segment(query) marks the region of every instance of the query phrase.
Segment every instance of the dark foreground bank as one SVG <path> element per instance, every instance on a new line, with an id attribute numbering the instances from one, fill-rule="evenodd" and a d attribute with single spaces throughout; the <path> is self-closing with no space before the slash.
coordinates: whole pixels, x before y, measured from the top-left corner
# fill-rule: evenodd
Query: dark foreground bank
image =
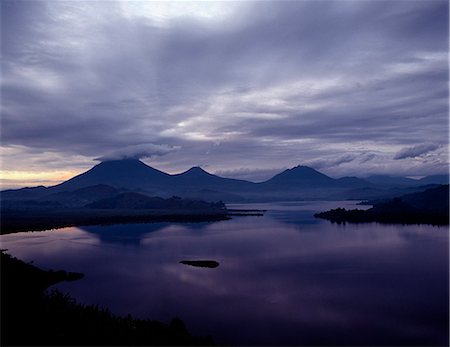
<path id="1" fill-rule="evenodd" d="M 82 277 L 82 274 L 59 271 L 45 271 L 10 256 L 1 251 L 1 345 L 129 345 L 213 345 L 212 337 L 200 338 L 191 336 L 180 319 L 175 319 L 168 325 L 155 321 L 134 319 L 130 316 L 126 317 L 119 317 L 112 314 L 106 309 L 102 309 L 97 306 L 88 306 L 76 303 L 74 299 L 58 291 L 54 290 L 49 293 L 45 291 L 49 286 L 64 280 L 76 280 Z"/>

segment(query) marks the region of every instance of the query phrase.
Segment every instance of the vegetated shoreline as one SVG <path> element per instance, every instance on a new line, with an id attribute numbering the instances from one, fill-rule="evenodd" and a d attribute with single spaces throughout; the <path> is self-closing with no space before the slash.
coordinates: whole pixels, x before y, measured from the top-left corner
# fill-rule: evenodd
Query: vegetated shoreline
<path id="1" fill-rule="evenodd" d="M 442 226 L 449 225 L 449 216 L 444 214 L 428 213 L 424 212 L 420 213 L 377 213 L 371 210 L 358 210 L 360 209 L 347 210 L 343 208 L 338 208 L 315 214 L 314 217 L 325 219 L 337 224 L 352 223 L 356 224 L 361 223 L 369 223 L 374 222 L 382 224 L 427 224 L 437 226 Z"/>
<path id="2" fill-rule="evenodd" d="M 177 345 L 181 346 L 196 345 L 215 345 L 211 337 L 193 337 L 189 333 L 180 319 L 174 318 L 169 325 L 157 321 L 136 319 L 130 316 L 124 317 L 113 315 L 108 309 L 104 309 L 97 306 L 80 304 L 68 295 L 55 290 L 46 293 L 48 287 L 61 281 L 76 280 L 84 276 L 78 273 L 68 273 L 64 271 L 45 271 L 11 256 L 2 249 L 1 254 L 1 302 L 2 306 L 1 315 L 1 345 L 8 345 L 119 345 Z"/>
<path id="3" fill-rule="evenodd" d="M 429 224 L 438 226 L 449 225 L 449 185 L 441 185 L 441 186 L 428 189 L 423 192 L 408 194 L 391 199 L 368 202 L 374 206 L 367 210 L 361 210 L 357 209 L 351 210 L 347 210 L 343 208 L 339 208 L 315 214 L 315 218 L 321 218 L 329 220 L 336 223 L 361 223 L 376 222 L 386 224 Z"/>
<path id="4" fill-rule="evenodd" d="M 2 211 L 1 216 L 1 221 L 0 234 L 33 231 L 40 231 L 67 227 L 97 225 L 125 224 L 136 223 L 173 222 L 193 223 L 198 222 L 209 222 L 227 220 L 231 218 L 226 210 L 221 211 L 165 210 L 103 210 L 81 209 L 65 209 L 50 211 L 46 210 L 42 211 L 24 211 L 18 210 Z"/>

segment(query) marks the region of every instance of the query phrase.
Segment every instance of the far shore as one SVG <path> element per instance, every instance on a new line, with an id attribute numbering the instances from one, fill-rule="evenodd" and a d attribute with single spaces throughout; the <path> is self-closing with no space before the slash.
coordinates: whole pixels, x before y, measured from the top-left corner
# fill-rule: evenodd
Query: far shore
<path id="1" fill-rule="evenodd" d="M 97 225 L 167 222 L 187 223 L 210 222 L 229 220 L 233 216 L 262 216 L 265 211 L 258 211 L 235 210 L 231 211 L 225 210 L 163 210 L 159 209 L 149 210 L 130 209 L 126 210 L 90 209 L 80 208 L 78 209 L 44 210 L 16 210 L 2 211 L 1 218 L 0 234 L 6 234 L 20 232 L 35 231 L 39 231 L 69 227 Z"/>
<path id="2" fill-rule="evenodd" d="M 218 221 L 230 219 L 225 211 L 162 210 L 110 210 L 76 209 L 62 209 L 51 211 L 2 211 L 0 234 L 31 231 L 40 231 L 67 227 L 97 225 L 125 224 L 134 223 L 169 222 L 201 222 Z"/>

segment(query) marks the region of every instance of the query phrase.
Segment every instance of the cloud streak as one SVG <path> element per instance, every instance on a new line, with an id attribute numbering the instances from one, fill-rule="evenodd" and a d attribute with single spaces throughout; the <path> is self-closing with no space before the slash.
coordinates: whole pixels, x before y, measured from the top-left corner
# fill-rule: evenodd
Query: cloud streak
<path id="1" fill-rule="evenodd" d="M 142 159 L 155 157 L 162 156 L 179 149 L 179 147 L 171 147 L 167 145 L 144 144 L 140 145 L 129 146 L 115 151 L 110 152 L 103 156 L 97 158 L 94 160 L 101 161 L 119 160 L 126 159 Z"/>
<path id="2" fill-rule="evenodd" d="M 438 144 L 430 143 L 422 143 L 424 144 L 419 144 L 414 146 L 401 149 L 394 157 L 396 160 L 409 158 L 413 158 L 424 155 L 437 149 L 440 147 Z"/>

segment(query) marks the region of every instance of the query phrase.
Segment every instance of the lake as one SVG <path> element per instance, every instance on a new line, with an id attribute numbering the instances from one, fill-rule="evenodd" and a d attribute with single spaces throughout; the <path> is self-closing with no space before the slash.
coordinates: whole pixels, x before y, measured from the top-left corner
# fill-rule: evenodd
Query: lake
<path id="1" fill-rule="evenodd" d="M 48 231 L 1 235 L 1 248 L 6 248 L 10 254 L 45 269 L 60 269 L 85 273 L 85 277 L 79 281 L 60 283 L 54 287 L 72 295 L 78 302 L 105 306 L 114 313 L 169 322 L 173 317 L 180 317 L 193 335 L 212 335 L 216 343 L 235 345 L 448 345 L 449 301 L 449 228 L 426 225 L 338 224 L 314 218 L 313 213 L 337 207 L 355 208 L 355 202 L 295 202 L 229 205 L 230 208 L 267 209 L 264 216 L 234 217 L 230 220 L 211 223 L 164 223 L 77 227 Z M 216 260 L 220 265 L 215 268 L 195 267 L 178 263 L 183 260 L 205 260 Z"/>

